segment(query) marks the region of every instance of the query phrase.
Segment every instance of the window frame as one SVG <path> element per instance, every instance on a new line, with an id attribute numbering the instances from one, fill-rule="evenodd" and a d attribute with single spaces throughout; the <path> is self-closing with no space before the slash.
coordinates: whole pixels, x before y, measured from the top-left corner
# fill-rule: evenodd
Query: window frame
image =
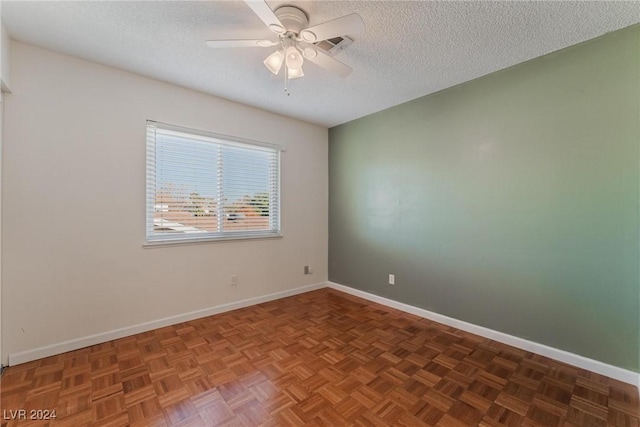
<path id="1" fill-rule="evenodd" d="M 209 243 L 239 240 L 270 239 L 283 237 L 281 221 L 282 214 L 281 207 L 281 183 L 282 153 L 286 149 L 282 145 L 248 139 L 159 122 L 152 120 L 146 120 L 146 162 L 145 175 L 146 179 L 145 218 L 145 242 L 142 247 L 154 247 L 172 245 Z M 276 152 L 276 189 L 277 197 L 275 203 L 277 213 L 276 218 L 272 218 L 271 209 L 269 219 L 270 226 L 269 230 L 246 231 L 222 231 L 214 232 L 173 234 L 173 233 L 162 234 L 154 232 L 154 216 L 156 209 L 156 170 L 157 166 L 156 155 L 156 133 L 159 129 L 169 134 L 185 135 L 192 139 L 224 145 Z"/>

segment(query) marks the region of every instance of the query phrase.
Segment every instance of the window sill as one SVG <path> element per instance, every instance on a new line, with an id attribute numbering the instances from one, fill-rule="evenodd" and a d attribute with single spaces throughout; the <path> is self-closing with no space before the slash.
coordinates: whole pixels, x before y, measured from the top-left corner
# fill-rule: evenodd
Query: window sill
<path id="1" fill-rule="evenodd" d="M 185 239 L 179 239 L 167 241 L 155 241 L 147 242 L 141 246 L 147 250 L 148 249 L 172 246 L 195 245 L 228 242 L 232 241 L 263 240 L 280 239 L 284 237 L 281 233 L 276 235 L 252 236 L 239 236 L 225 237 L 207 238 Z"/>

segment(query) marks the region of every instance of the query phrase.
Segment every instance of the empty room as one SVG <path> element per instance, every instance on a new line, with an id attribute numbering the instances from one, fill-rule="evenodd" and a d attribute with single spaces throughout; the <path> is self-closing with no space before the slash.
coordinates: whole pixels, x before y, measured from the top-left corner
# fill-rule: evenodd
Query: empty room
<path id="1" fill-rule="evenodd" d="M 640 1 L 308 1 L 252 0 L 196 1 L 0 1 L 0 414 L 0 427 L 27 426 L 640 426 Z"/>

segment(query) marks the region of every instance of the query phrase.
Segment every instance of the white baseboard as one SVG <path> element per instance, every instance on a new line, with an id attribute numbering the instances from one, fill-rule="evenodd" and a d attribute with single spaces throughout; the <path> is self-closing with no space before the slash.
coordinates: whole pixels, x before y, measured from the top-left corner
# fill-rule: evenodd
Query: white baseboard
<path id="1" fill-rule="evenodd" d="M 101 333 L 70 340 L 16 353 L 9 355 L 9 366 L 15 365 L 62 353 L 67 352 L 117 339 L 163 327 L 246 307 L 307 292 L 327 287 L 326 283 L 322 282 L 289 290 L 278 292 L 221 305 L 173 316 Z"/>
<path id="2" fill-rule="evenodd" d="M 327 282 L 327 287 L 343 292 L 424 318 L 509 345 L 547 357 L 581 368 L 627 383 L 638 386 L 640 391 L 640 373 L 634 372 L 575 354 L 490 329 L 413 306 L 332 282 Z"/>

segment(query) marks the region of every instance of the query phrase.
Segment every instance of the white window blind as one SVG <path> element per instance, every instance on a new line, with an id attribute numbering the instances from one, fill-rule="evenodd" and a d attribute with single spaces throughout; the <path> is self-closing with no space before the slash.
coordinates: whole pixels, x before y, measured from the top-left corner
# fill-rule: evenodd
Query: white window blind
<path id="1" fill-rule="evenodd" d="M 276 236 L 280 235 L 280 155 L 281 147 L 148 121 L 147 130 L 147 243 L 155 243 L 198 240 L 210 240 Z"/>

